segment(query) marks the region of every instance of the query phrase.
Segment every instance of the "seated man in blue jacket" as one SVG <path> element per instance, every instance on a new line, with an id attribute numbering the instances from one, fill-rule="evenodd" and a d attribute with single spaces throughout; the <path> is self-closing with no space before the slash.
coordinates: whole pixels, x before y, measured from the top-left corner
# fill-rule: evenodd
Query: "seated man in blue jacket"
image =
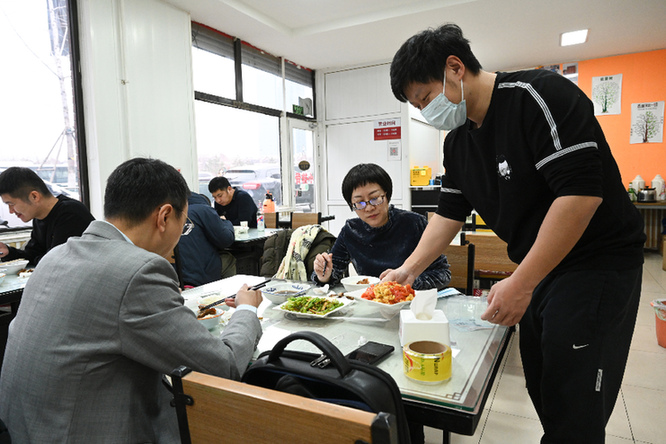
<path id="1" fill-rule="evenodd" d="M 223 258 L 229 257 L 229 261 L 224 260 L 226 272 L 222 270 L 223 261 L 221 255 L 223 249 L 230 246 L 235 241 L 234 229 L 231 221 L 220 218 L 203 195 L 192 192 L 188 199 L 188 217 L 193 225 L 192 230 L 186 235 L 182 235 L 178 243 L 183 285 L 198 286 L 235 274 L 235 261 L 229 253 L 222 253 Z M 234 270 L 228 270 L 232 264 Z"/>

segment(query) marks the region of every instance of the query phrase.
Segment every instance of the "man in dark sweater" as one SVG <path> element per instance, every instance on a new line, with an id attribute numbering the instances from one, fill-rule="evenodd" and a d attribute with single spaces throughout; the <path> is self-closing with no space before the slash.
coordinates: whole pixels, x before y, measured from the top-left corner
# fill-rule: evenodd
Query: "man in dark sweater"
<path id="1" fill-rule="evenodd" d="M 594 115 L 592 103 L 576 85 L 558 74 L 541 70 L 496 73 L 483 71 L 459 27 L 450 24 L 412 36 L 396 53 L 391 66 L 391 84 L 395 97 L 416 107 L 433 127 L 449 131 L 444 142 L 444 171 L 437 214 L 430 221 L 417 248 L 399 269 L 384 274 L 386 278 L 408 283 L 448 246 L 473 208 L 507 245 L 510 258 L 519 264 L 514 274 L 491 287 L 487 309 L 480 318 L 508 327 L 519 322 L 520 348 L 527 388 L 545 432 L 540 443 L 604 443 L 606 425 L 615 404 L 623 376 L 640 298 L 644 235 L 642 218 L 630 201 L 601 128 Z"/>
<path id="2" fill-rule="evenodd" d="M 211 180 L 208 187 L 215 201 L 214 207 L 220 217 L 227 220 L 231 221 L 233 225 L 239 226 L 241 221 L 247 221 L 250 228 L 257 228 L 257 206 L 250 195 L 242 189 L 232 187 L 229 182 L 225 177 L 219 176 Z"/>
<path id="3" fill-rule="evenodd" d="M 10 212 L 14 214 L 24 222 L 33 221 L 33 227 L 31 237 L 24 249 L 17 249 L 0 242 L 0 257 L 3 262 L 22 258 L 27 259 L 31 265 L 36 265 L 47 252 L 54 247 L 66 242 L 69 237 L 80 236 L 94 218 L 85 206 L 80 202 L 62 195 L 54 197 L 41 178 L 29 168 L 11 167 L 0 174 L 0 196 L 3 202 L 8 205 Z"/>

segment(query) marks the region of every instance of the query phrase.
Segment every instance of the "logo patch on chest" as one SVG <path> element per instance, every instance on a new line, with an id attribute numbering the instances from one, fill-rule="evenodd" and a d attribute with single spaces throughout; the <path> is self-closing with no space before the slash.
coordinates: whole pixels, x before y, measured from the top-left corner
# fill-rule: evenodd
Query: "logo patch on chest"
<path id="1" fill-rule="evenodd" d="M 506 180 L 510 180 L 511 178 L 512 169 L 504 155 L 498 155 L 496 159 L 497 163 L 497 172 L 499 176 Z"/>

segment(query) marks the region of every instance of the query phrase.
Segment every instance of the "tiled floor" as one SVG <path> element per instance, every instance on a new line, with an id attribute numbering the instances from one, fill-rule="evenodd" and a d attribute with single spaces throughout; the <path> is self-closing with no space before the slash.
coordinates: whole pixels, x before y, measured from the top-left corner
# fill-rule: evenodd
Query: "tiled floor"
<path id="1" fill-rule="evenodd" d="M 666 298 L 666 271 L 662 271 L 662 256 L 655 252 L 646 252 L 641 301 L 628 361 L 620 394 L 606 430 L 606 444 L 648 443 L 653 444 L 666 443 L 666 349 L 657 344 L 655 329 L 655 312 L 649 303 L 656 298 Z M 499 444 L 514 443 L 519 444 L 538 443 L 542 434 L 541 426 L 526 390 L 518 348 L 518 337 L 514 335 L 503 361 L 474 436 L 451 435 L 451 444 Z M 441 442 L 441 432 L 426 427 L 426 444 Z"/>

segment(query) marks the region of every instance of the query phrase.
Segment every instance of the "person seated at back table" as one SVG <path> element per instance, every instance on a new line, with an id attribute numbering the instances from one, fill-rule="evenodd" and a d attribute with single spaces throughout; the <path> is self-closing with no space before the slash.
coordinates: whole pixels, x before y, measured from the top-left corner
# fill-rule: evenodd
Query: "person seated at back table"
<path id="1" fill-rule="evenodd" d="M 427 224 L 426 218 L 420 214 L 396 208 L 390 204 L 392 193 L 392 181 L 386 170 L 375 164 L 360 164 L 353 167 L 344 178 L 342 184 L 342 193 L 345 200 L 358 217 L 347 220 L 338 237 L 330 253 L 319 254 L 315 259 L 312 278 L 315 282 L 336 285 L 343 278 L 350 261 L 358 274 L 379 277 L 384 270 L 399 267 L 402 263 L 414 250 Z M 443 288 L 450 282 L 451 276 L 446 258 L 442 254 L 413 282 L 413 289 Z"/>
<path id="2" fill-rule="evenodd" d="M 239 226 L 241 221 L 247 221 L 250 228 L 257 228 L 257 206 L 250 195 L 245 191 L 240 188 L 235 188 L 231 186 L 228 180 L 224 176 L 219 176 L 213 178 L 209 183 L 209 190 L 215 201 L 214 207 L 220 217 L 231 221 L 233 225 Z"/>
<path id="3" fill-rule="evenodd" d="M 230 221 L 219 218 L 216 212 L 210 205 L 206 197 L 200 194 L 192 192 L 188 199 L 188 216 L 193 225 L 189 234 L 181 237 L 178 243 L 178 249 L 180 260 L 183 283 L 190 286 L 197 286 L 212 282 L 235 274 L 235 260 L 231 254 L 222 252 L 224 248 L 228 247 L 234 242 L 235 236 L 233 225 Z M 226 258 L 230 256 L 229 260 L 225 260 L 226 265 L 234 265 L 228 273 L 223 272 L 223 262 L 222 257 Z"/>
<path id="4" fill-rule="evenodd" d="M 0 378 L 0 414 L 15 443 L 174 443 L 180 441 L 175 409 L 169 405 L 173 395 L 162 385 L 162 375 L 184 365 L 195 371 L 238 380 L 247 367 L 262 332 L 255 308 L 262 302 L 262 294 L 243 285 L 235 300 L 236 309 L 221 336 L 211 334 L 196 318 L 194 311 L 185 306 L 178 286 L 176 273 L 166 259 L 184 233 L 189 189 L 181 173 L 160 160 L 137 158 L 124 162 L 108 177 L 104 202 L 105 221 L 93 221 L 81 237 L 72 238 L 46 254 L 26 284 L 17 316 L 10 324 L 8 341 Z"/>
<path id="5" fill-rule="evenodd" d="M 18 259 L 28 259 L 31 265 L 36 265 L 50 249 L 67 241 L 69 237 L 80 236 L 94 218 L 86 207 L 80 202 L 62 195 L 53 196 L 44 182 L 34 171 L 28 168 L 16 167 L 11 167 L 0 173 L 0 196 L 3 202 L 8 205 L 10 212 L 14 214 L 24 222 L 32 221 L 32 229 L 31 238 L 23 249 L 13 248 L 0 241 L 0 260 L 7 261 Z"/>

